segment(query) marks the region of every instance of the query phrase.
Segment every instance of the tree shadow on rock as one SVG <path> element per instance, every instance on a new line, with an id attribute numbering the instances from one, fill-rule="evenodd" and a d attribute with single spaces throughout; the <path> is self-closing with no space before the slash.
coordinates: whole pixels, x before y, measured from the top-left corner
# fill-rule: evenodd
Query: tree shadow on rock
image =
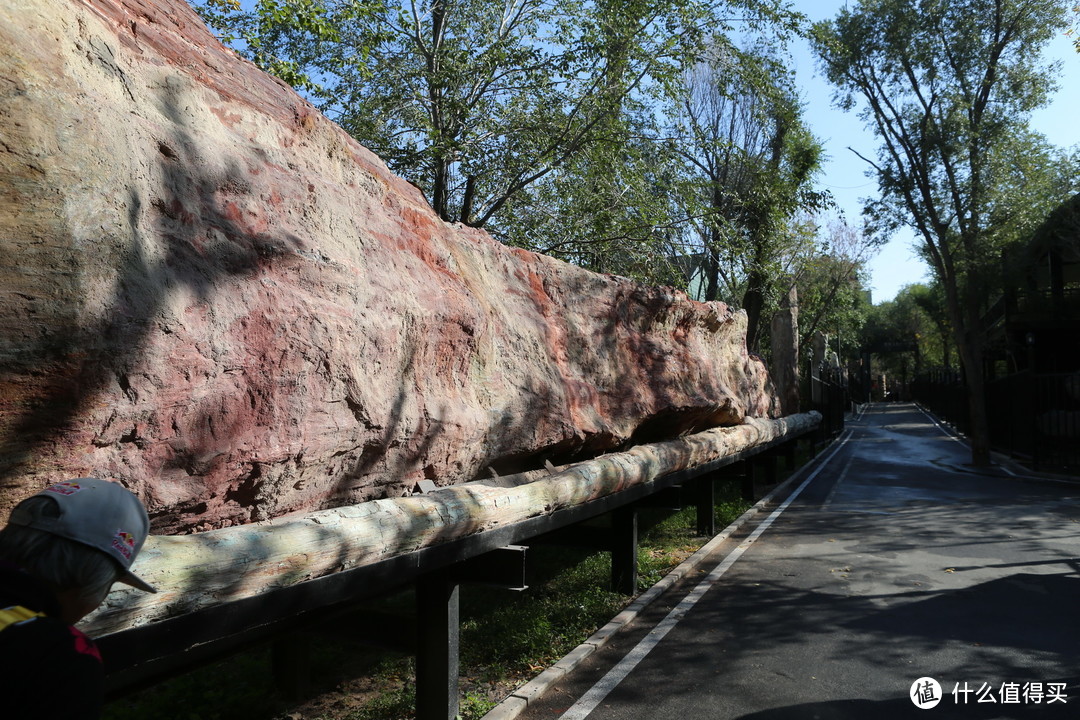
<path id="1" fill-rule="evenodd" d="M 297 251 L 302 245 L 297 237 L 256 231 L 239 221 L 237 208 L 226 200 L 249 191 L 244 171 L 234 163 L 218 174 L 199 166 L 214 150 L 200 146 L 180 108 L 183 103 L 178 90 L 170 84 L 162 92 L 158 109 L 174 123 L 169 137 L 157 141 L 155 161 L 160 172 L 160 184 L 145 196 L 134 186 L 129 187 L 125 205 L 131 234 L 126 244 L 111 297 L 104 301 L 101 317 L 87 327 L 45 329 L 45 339 L 24 345 L 15 370 L 31 390 L 0 439 L 6 458 L 0 462 L 0 483 L 8 483 L 27 471 L 35 456 L 63 451 L 64 435 L 76 428 L 82 416 L 94 408 L 111 384 L 134 401 L 138 395 L 129 378 L 140 362 L 150 337 L 156 332 L 170 332 L 157 323 L 171 293 L 187 290 L 198 304 L 211 304 L 215 289 L 223 282 L 252 276 L 279 257 Z M 162 250 L 159 258 L 147 257 L 146 247 L 156 245 Z M 143 217 L 154 217 L 153 227 L 143 227 Z M 61 242 L 78 242 L 81 238 L 56 238 Z"/>

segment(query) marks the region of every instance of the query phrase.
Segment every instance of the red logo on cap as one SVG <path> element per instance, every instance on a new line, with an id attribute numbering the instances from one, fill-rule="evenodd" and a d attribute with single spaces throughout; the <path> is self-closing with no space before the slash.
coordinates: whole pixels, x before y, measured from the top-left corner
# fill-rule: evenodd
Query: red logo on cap
<path id="1" fill-rule="evenodd" d="M 69 481 L 57 483 L 46 488 L 46 491 L 55 493 L 67 496 L 75 494 L 83 489 L 77 482 Z"/>
<path id="2" fill-rule="evenodd" d="M 130 560 L 134 551 L 136 540 L 134 536 L 121 530 L 118 530 L 112 543 L 112 547 L 122 554 L 126 559 Z"/>

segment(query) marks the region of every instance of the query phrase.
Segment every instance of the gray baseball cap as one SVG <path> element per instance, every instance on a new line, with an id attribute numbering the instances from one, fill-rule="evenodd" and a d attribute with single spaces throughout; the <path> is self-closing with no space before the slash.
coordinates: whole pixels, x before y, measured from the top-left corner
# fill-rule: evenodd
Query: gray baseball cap
<path id="1" fill-rule="evenodd" d="M 130 566 L 141 549 L 149 532 L 149 518 L 143 505 L 135 495 L 118 483 L 98 478 L 79 478 L 53 484 L 36 495 L 51 498 L 59 508 L 59 517 L 49 517 L 31 512 L 19 505 L 12 510 L 9 522 L 34 528 L 84 544 L 107 554 L 121 565 L 123 571 L 117 580 L 143 591 L 154 593 L 154 588 L 130 572 Z"/>

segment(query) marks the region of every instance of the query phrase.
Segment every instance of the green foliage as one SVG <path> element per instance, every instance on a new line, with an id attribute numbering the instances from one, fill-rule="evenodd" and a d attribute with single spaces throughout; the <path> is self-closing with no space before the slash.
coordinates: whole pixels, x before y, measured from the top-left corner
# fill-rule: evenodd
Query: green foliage
<path id="1" fill-rule="evenodd" d="M 1054 69 L 1042 66 L 1041 49 L 1065 24 L 1065 3 L 1040 0 L 863 0 L 853 9 L 843 9 L 836 19 L 814 26 L 814 43 L 842 108 L 862 106 L 861 115 L 881 140 L 877 159 L 866 158 L 877 175 L 880 197 L 865 208 L 872 227 L 883 234 L 908 225 L 922 238 L 922 249 L 943 290 L 951 324 L 970 390 L 973 463 L 989 462 L 988 433 L 983 392 L 985 333 L 983 314 L 997 275 L 988 267 L 1031 220 L 1022 204 L 1041 206 L 1041 216 L 1063 199 L 1054 173 L 1039 165 L 1023 166 L 1026 156 L 1047 152 L 1045 144 L 1025 127 L 1031 111 L 1045 103 L 1053 87 Z"/>
<path id="2" fill-rule="evenodd" d="M 955 367 L 951 345 L 952 330 L 946 306 L 944 292 L 939 283 L 917 284 L 906 286 L 897 294 L 896 302 L 913 305 L 912 309 L 905 312 L 921 317 L 915 336 L 919 349 L 919 357 L 916 363 L 916 369 L 939 367 L 947 369 Z"/>
<path id="3" fill-rule="evenodd" d="M 1080 25 L 1080 3 L 1071 7 L 1071 12 L 1076 16 L 1072 22 L 1072 25 L 1069 29 L 1066 34 L 1073 38 L 1073 43 L 1077 52 L 1080 53 L 1080 33 L 1077 32 L 1077 26 Z"/>
<path id="4" fill-rule="evenodd" d="M 445 220 L 486 227 L 506 242 L 547 252 L 596 269 L 650 281 L 686 285 L 679 257 L 692 212 L 680 190 L 687 186 L 660 118 L 680 90 L 685 70 L 698 60 L 705 40 L 738 25 L 740 30 L 785 38 L 802 19 L 777 0 L 735 0 L 721 5 L 703 0 L 526 0 L 497 4 L 480 0 L 427 0 L 415 3 L 348 0 L 260 0 L 251 12 L 242 11 L 230 0 L 205 0 L 197 7 L 213 28 L 256 63 L 296 86 L 355 137 L 386 160 L 392 169 L 423 189 L 437 213 Z M 765 198 L 774 188 L 763 184 L 752 191 L 764 204 L 779 207 L 780 200 Z M 791 132 L 792 160 L 798 165 L 800 129 Z"/>
<path id="5" fill-rule="evenodd" d="M 412 720 L 416 713 L 416 698 L 414 685 L 408 685 L 403 687 L 391 689 L 378 695 L 369 703 L 361 709 L 349 715 L 349 720 Z"/>
<path id="6" fill-rule="evenodd" d="M 474 693 L 466 693 L 461 699 L 459 707 L 459 717 L 463 720 L 478 720 L 484 716 L 499 703 L 485 696 Z"/>
<path id="7" fill-rule="evenodd" d="M 1043 208 L 1062 199 L 1045 197 L 1055 180 L 1046 176 L 1036 158 L 1049 159 L 1046 143 L 1025 128 L 1029 111 L 1044 104 L 1053 85 L 1053 73 L 1040 66 L 1040 49 L 1063 23 L 1061 3 L 1023 1 L 864 0 L 853 10 L 844 10 L 834 21 L 817 24 L 813 35 L 842 107 L 853 108 L 862 103 L 861 115 L 882 141 L 878 159 L 869 161 L 876 170 L 881 197 L 867 207 L 873 228 L 885 234 L 902 225 L 910 226 L 925 239 L 926 255 L 948 291 L 951 285 L 964 290 L 969 274 L 975 283 L 981 259 L 995 256 L 1002 238 L 1016 234 L 1007 230 L 1036 194 Z"/>
<path id="8" fill-rule="evenodd" d="M 347 65 L 353 72 L 363 72 L 368 50 L 366 45 L 355 46 L 342 56 L 323 61 L 322 55 L 329 47 L 342 47 L 346 41 L 342 31 L 348 24 L 371 16 L 380 4 L 378 0 L 258 0 L 252 10 L 245 10 L 239 0 L 206 0 L 194 6 L 210 27 L 217 30 L 222 41 L 235 47 L 260 67 L 314 98 L 328 98 L 328 92 L 318 80 L 328 68 L 344 69 Z"/>
<path id="9" fill-rule="evenodd" d="M 648 529 L 639 542 L 638 563 L 638 591 L 643 592 L 652 587 L 673 569 L 702 546 L 702 538 L 695 533 L 696 509 L 690 508 L 671 513 L 656 525 Z M 728 485 L 721 490 L 728 493 L 727 499 L 718 500 L 715 510 L 717 528 L 722 528 L 727 526 L 750 507 L 751 503 L 740 498 L 734 485 Z"/>
<path id="10" fill-rule="evenodd" d="M 387 160 L 396 171 L 423 187 L 437 212 L 446 219 L 485 226 L 511 197 L 551 172 L 604 135 L 606 123 L 620 115 L 625 103 L 645 94 L 649 84 L 665 82 L 696 42 L 697 28 L 709 19 L 710 4 L 696 0 L 669 0 L 661 3 L 619 0 L 524 0 L 508 4 L 473 0 L 439 0 L 362 4 L 353 0 L 261 0 L 253 13 L 238 12 L 221 0 L 199 6 L 205 18 L 261 66 L 310 92 L 326 111 L 357 138 Z M 753 3 L 768 12 L 779 13 L 766 3 Z"/>
<path id="11" fill-rule="evenodd" d="M 800 323 L 800 348 L 803 359 L 807 358 L 816 331 L 830 337 L 829 347 L 833 350 L 839 345 L 844 355 L 838 359 L 843 363 L 853 358 L 863 346 L 864 328 L 871 311 L 868 294 L 857 270 L 853 270 L 846 260 L 824 254 L 806 266 L 799 282 L 800 320 L 805 315 L 807 322 L 805 329 Z M 823 358 L 815 358 L 819 363 Z"/>
<path id="12" fill-rule="evenodd" d="M 748 345 L 755 350 L 759 344 L 761 321 L 775 304 L 786 260 L 804 254 L 803 246 L 814 243 L 811 236 L 799 231 L 796 215 L 825 209 L 829 201 L 828 195 L 812 190 L 813 177 L 819 171 L 822 148 L 802 121 L 801 103 L 789 64 L 768 43 L 758 42 L 743 50 L 724 37 L 714 35 L 701 58 L 687 69 L 668 132 L 674 155 L 683 163 L 679 188 L 685 216 L 695 219 L 682 235 L 687 254 L 698 258 L 704 299 L 724 299 L 747 310 L 749 318 Z"/>
<path id="13" fill-rule="evenodd" d="M 841 348 L 859 349 L 863 344 L 861 333 L 870 309 L 868 279 L 865 264 L 881 243 L 865 231 L 853 228 L 843 218 L 837 217 L 827 222 L 826 238 L 819 249 L 802 263 L 795 279 L 798 294 L 800 346 L 804 359 L 816 332 L 832 336 L 834 346 L 838 337 Z M 840 358 L 841 362 L 850 358 Z"/>
<path id="14" fill-rule="evenodd" d="M 643 121 L 627 120 L 620 125 L 609 123 L 609 135 L 567 161 L 559 170 L 533 184 L 507 203 L 505 216 L 489 228 L 502 241 L 541 252 L 597 271 L 612 273 L 645 282 L 686 286 L 685 278 L 675 260 L 680 250 L 674 241 L 679 225 L 678 206 L 672 190 L 674 169 L 670 157 L 650 141 L 641 139 L 650 132 Z"/>
<path id="15" fill-rule="evenodd" d="M 944 292 L 938 283 L 907 285 L 899 291 L 893 300 L 877 304 L 870 311 L 861 337 L 864 347 L 881 351 L 875 358 L 875 368 L 890 377 L 910 379 L 926 369 L 955 367 L 948 314 L 945 307 Z M 914 349 L 894 349 L 914 344 Z"/>

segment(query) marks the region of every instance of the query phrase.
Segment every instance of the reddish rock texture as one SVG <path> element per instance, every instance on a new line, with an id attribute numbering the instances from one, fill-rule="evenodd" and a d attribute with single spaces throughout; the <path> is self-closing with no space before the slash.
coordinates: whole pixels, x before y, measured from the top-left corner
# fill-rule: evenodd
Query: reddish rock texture
<path id="1" fill-rule="evenodd" d="M 59 477 L 95 474 L 118 477 L 148 503 L 156 531 L 175 534 L 406 493 L 419 478 L 446 484 L 563 460 L 776 412 L 764 367 L 744 352 L 745 317 L 719 304 L 697 304 L 674 290 L 650 288 L 500 245 L 481 231 L 445 224 L 432 213 L 420 193 L 283 85 L 223 48 L 182 0 L 8 0 L 0 8 L 0 211 L 0 512 Z"/>

